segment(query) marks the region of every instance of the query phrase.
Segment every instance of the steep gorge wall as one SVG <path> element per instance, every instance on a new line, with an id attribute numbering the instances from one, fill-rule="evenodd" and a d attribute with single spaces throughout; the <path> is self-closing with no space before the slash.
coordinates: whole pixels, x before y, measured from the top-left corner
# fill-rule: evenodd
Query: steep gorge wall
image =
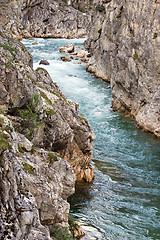
<path id="1" fill-rule="evenodd" d="M 0 33 L 0 143 L 0 239 L 24 239 L 28 240 L 39 239 L 39 240 L 50 239 L 49 229 L 56 225 L 63 227 L 68 227 L 68 220 L 69 206 L 67 199 L 70 195 L 74 193 L 75 185 L 75 180 L 83 180 L 90 182 L 94 178 L 93 168 L 90 163 L 91 151 L 93 147 L 94 133 L 87 121 L 78 116 L 78 104 L 67 99 L 49 75 L 45 69 L 39 67 L 35 72 L 33 69 L 33 61 L 32 57 L 23 44 L 14 38 L 12 34 L 8 33 L 5 29 L 1 28 Z"/>
<path id="2" fill-rule="evenodd" d="M 88 70 L 95 73 L 95 75 L 111 83 L 113 98 L 113 109 L 129 113 L 134 116 L 138 124 L 145 130 L 153 132 L 156 136 L 160 137 L 160 53 L 160 0 L 127 1 L 123 0 L 118 1 L 114 0 L 105 0 L 103 1 L 96 1 L 99 10 L 93 20 L 87 42 L 86 43 L 86 47 L 90 52 L 92 56 L 88 65 Z"/>
<path id="3" fill-rule="evenodd" d="M 67 38 L 76 38 L 83 37 L 86 35 L 90 20 L 90 16 L 89 12 L 85 13 L 89 8 L 89 1 L 80 1 L 44 0 L 19 0 L 15 1 L 9 0 L 11 1 L 0 1 L 0 24 L 4 25 L 11 30 L 14 35 L 19 38 L 24 37 L 24 38 L 37 37 Z"/>

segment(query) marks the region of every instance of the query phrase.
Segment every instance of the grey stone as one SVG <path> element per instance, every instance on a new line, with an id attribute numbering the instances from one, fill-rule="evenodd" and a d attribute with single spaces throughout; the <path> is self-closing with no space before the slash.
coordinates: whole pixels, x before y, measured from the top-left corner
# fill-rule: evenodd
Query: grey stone
<path id="1" fill-rule="evenodd" d="M 85 46 L 92 56 L 88 63 L 87 70 L 94 73 L 97 76 L 111 83 L 113 97 L 113 101 L 112 103 L 113 109 L 122 111 L 134 116 L 139 126 L 141 126 L 144 130 L 153 132 L 156 136 L 160 137 L 159 93 L 160 53 L 160 38 L 158 34 L 160 30 L 160 25 L 159 21 L 160 15 L 160 5 L 151 1 L 133 1 L 135 2 L 120 0 L 122 1 L 111 0 L 113 1 L 105 1 L 105 5 L 106 13 L 102 12 L 97 12 L 96 16 L 92 18 L 91 28 Z M 98 4 L 101 2 L 97 0 L 96 3 Z"/>

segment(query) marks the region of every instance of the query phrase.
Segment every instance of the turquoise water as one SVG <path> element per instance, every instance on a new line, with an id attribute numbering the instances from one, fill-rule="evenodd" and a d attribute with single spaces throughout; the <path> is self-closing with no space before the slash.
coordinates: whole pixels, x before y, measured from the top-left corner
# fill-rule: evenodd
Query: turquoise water
<path id="1" fill-rule="evenodd" d="M 80 106 L 80 113 L 84 115 L 89 121 L 96 134 L 96 138 L 92 158 L 92 162 L 95 167 L 95 180 L 90 184 L 78 184 L 76 192 L 69 200 L 71 204 L 71 212 L 78 218 L 82 219 L 89 224 L 95 227 L 104 236 L 100 239 L 119 240 L 141 240 L 160 239 L 160 141 L 150 133 L 144 133 L 137 127 L 132 119 L 123 116 L 122 114 L 112 111 L 111 104 L 111 90 L 109 85 L 85 71 L 85 64 L 76 59 L 71 62 L 61 62 L 60 57 L 69 55 L 58 52 L 58 47 L 73 42 L 77 46 L 82 46 L 84 39 L 78 40 L 54 39 L 34 39 L 30 40 L 22 40 L 34 57 L 34 68 L 38 68 L 40 59 L 45 59 L 49 61 L 50 66 L 41 66 L 48 70 L 53 79 L 69 99 L 79 102 Z M 30 44 L 36 41 L 37 45 Z"/>

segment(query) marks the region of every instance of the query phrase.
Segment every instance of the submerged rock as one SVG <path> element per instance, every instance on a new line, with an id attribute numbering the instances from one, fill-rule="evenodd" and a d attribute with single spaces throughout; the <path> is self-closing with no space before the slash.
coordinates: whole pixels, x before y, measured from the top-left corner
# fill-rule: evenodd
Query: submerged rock
<path id="1" fill-rule="evenodd" d="M 39 63 L 40 66 L 41 64 L 44 65 L 49 65 L 49 62 L 46 60 L 41 60 Z"/>
<path id="2" fill-rule="evenodd" d="M 71 60 L 66 57 L 61 57 L 61 60 L 65 62 L 70 62 Z"/>

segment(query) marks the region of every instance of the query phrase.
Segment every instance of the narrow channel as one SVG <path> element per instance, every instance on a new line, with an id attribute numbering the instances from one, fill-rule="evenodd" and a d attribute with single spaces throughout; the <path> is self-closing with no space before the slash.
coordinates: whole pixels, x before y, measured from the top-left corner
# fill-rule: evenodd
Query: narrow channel
<path id="1" fill-rule="evenodd" d="M 95 239 L 124 240 L 155 240 L 160 239 L 160 142 L 156 137 L 149 133 L 142 132 L 131 118 L 126 117 L 122 114 L 117 112 L 113 112 L 111 105 L 112 96 L 110 86 L 101 80 L 96 78 L 85 70 L 86 65 L 78 60 L 73 60 L 70 62 L 64 62 L 60 60 L 61 56 L 68 56 L 67 54 L 59 53 L 58 50 L 60 46 L 74 42 L 77 48 L 83 46 L 84 39 L 66 40 L 68 39 L 31 39 L 22 41 L 34 57 L 34 68 L 40 67 L 39 62 L 41 59 L 45 59 L 51 64 L 48 66 L 41 66 L 47 69 L 53 79 L 61 89 L 67 98 L 74 100 L 80 104 L 80 114 L 84 115 L 89 121 L 96 134 L 96 138 L 92 158 L 92 162 L 95 167 L 95 180 L 90 184 L 79 184 L 75 194 L 69 200 L 71 204 L 71 213 L 88 224 L 96 228 L 102 237 L 95 237 Z M 33 42 L 37 42 L 37 45 L 32 45 Z"/>

